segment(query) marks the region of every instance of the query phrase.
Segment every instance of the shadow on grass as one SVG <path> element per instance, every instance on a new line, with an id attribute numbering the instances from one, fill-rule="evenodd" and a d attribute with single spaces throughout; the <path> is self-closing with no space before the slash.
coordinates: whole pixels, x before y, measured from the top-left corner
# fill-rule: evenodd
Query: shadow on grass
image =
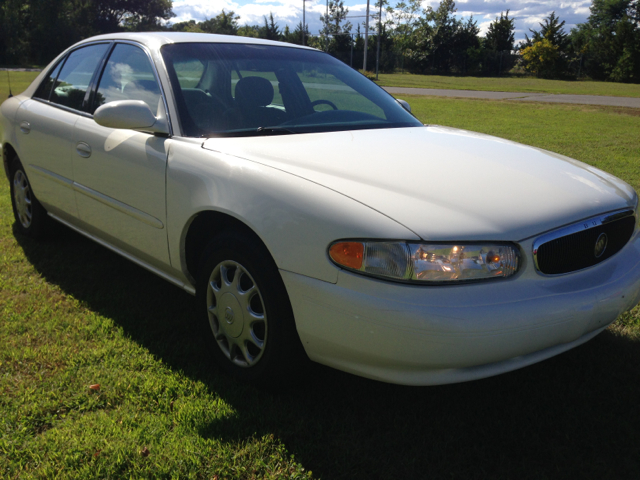
<path id="1" fill-rule="evenodd" d="M 557 478 L 561 477 L 640 478 L 640 343 L 606 332 L 587 344 L 545 362 L 501 376 L 463 384 L 434 387 L 404 387 L 367 380 L 314 364 L 306 382 L 278 395 L 240 386 L 221 376 L 212 361 L 209 326 L 197 321 L 194 298 L 150 273 L 62 226 L 56 226 L 52 239 L 38 244 L 16 235 L 30 262 L 47 281 L 55 284 L 99 314 L 113 319 L 127 335 L 174 369 L 205 383 L 210 390 L 232 405 L 238 415 L 210 424 L 200 435 L 234 441 L 255 435 L 275 434 L 307 469 L 324 478 Z"/>

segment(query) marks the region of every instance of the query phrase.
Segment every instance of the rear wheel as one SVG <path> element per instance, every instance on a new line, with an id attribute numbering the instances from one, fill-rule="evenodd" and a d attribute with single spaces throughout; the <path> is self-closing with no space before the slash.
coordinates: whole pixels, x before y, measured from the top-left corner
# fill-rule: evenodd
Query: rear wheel
<path id="1" fill-rule="evenodd" d="M 289 298 L 277 267 L 266 248 L 255 238 L 235 232 L 228 232 L 218 236 L 209 244 L 201 258 L 198 285 L 198 303 L 204 310 L 213 335 L 213 351 L 217 362 L 224 371 L 239 380 L 264 386 L 279 385 L 288 382 L 298 374 L 306 356 L 298 337 Z"/>
<path id="2" fill-rule="evenodd" d="M 17 228 L 22 234 L 34 238 L 38 238 L 42 237 L 46 230 L 49 219 L 46 211 L 36 198 L 34 194 L 24 168 L 17 157 L 10 163 L 10 187 L 12 206 Z"/>

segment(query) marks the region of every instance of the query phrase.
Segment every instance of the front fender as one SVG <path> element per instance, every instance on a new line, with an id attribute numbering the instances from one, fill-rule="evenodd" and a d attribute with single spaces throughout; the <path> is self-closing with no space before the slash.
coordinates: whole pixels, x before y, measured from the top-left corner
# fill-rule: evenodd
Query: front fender
<path id="1" fill-rule="evenodd" d="M 415 234 L 402 225 L 365 205 L 328 188 L 277 169 L 226 154 L 203 149 L 200 145 L 186 139 L 182 142 L 177 137 L 169 153 L 167 180 L 167 219 L 170 255 L 173 268 L 180 269 L 188 279 L 183 252 L 185 231 L 194 215 L 207 210 L 218 211 L 234 217 L 248 226 L 262 239 L 280 269 L 333 283 L 337 281 L 339 269 L 328 260 L 327 249 L 331 242 L 344 238 L 378 238 L 419 240 Z"/>

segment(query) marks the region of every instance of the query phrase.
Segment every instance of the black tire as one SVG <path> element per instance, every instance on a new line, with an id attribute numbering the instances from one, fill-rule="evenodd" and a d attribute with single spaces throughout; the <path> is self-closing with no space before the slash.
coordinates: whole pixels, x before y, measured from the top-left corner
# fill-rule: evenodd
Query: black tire
<path id="1" fill-rule="evenodd" d="M 204 316 L 212 331 L 212 349 L 216 361 L 223 371 L 238 380 L 266 388 L 286 386 L 299 377 L 308 361 L 297 333 L 292 308 L 282 279 L 276 265 L 268 251 L 260 241 L 249 235 L 233 231 L 229 231 L 219 235 L 210 242 L 201 257 L 197 286 L 198 308 L 203 310 Z M 223 283 L 223 275 L 227 281 Z"/>
<path id="2" fill-rule="evenodd" d="M 23 235 L 36 239 L 40 239 L 45 235 L 50 220 L 45 209 L 36 198 L 23 166 L 16 156 L 10 163 L 9 174 L 10 172 L 10 188 L 12 207 L 17 229 Z"/>

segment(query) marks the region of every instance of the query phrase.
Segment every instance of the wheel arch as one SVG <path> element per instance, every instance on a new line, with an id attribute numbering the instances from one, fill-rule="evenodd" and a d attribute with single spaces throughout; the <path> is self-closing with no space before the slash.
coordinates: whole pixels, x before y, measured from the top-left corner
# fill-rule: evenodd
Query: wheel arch
<path id="1" fill-rule="evenodd" d="M 15 148 L 11 144 L 7 142 L 2 147 L 2 151 L 3 165 L 6 177 L 10 180 L 10 163 L 17 155 Z"/>
<path id="2" fill-rule="evenodd" d="M 183 233 L 181 249 L 183 253 L 183 267 L 186 271 L 188 278 L 192 281 L 197 278 L 200 257 L 211 240 L 214 236 L 226 231 L 235 231 L 249 236 L 256 240 L 264 249 L 275 263 L 275 258 L 259 235 L 243 221 L 233 216 L 226 213 L 214 210 L 205 210 L 199 212 L 193 216 L 187 224 Z"/>

